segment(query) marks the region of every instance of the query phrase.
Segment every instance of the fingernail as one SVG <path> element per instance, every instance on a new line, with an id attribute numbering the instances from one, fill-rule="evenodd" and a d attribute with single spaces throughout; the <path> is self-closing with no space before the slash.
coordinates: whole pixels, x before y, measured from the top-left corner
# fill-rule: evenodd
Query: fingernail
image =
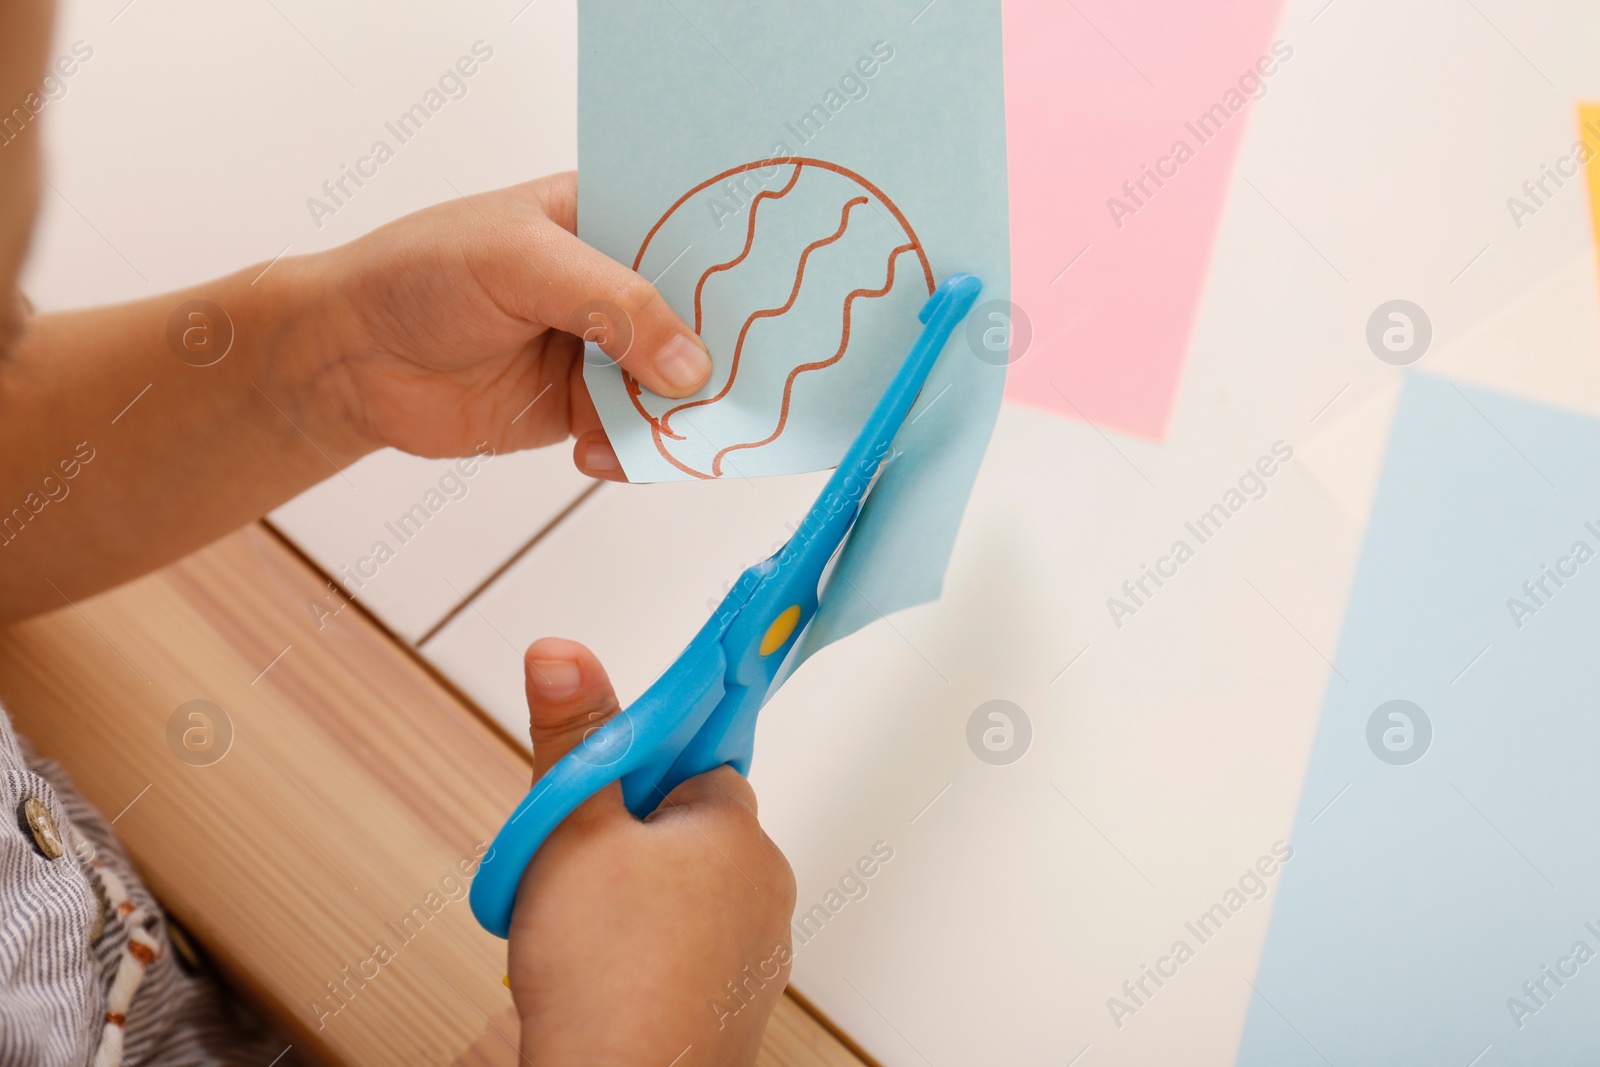
<path id="1" fill-rule="evenodd" d="M 583 447 L 583 469 L 590 472 L 609 473 L 620 470 L 620 462 L 612 446 L 607 442 L 594 442 Z"/>
<path id="2" fill-rule="evenodd" d="M 532 660 L 531 664 L 533 685 L 544 699 L 556 701 L 567 699 L 576 693 L 581 681 L 581 672 L 578 664 L 570 660 Z"/>
<path id="3" fill-rule="evenodd" d="M 664 380 L 676 390 L 687 391 L 697 388 L 710 372 L 711 366 L 710 356 L 698 341 L 687 335 L 679 335 L 667 344 L 658 355 L 657 368 Z"/>

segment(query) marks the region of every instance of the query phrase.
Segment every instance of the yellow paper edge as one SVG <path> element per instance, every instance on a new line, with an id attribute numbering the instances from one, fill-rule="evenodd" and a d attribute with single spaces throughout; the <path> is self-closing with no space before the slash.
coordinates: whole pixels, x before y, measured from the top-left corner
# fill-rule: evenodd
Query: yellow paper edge
<path id="1" fill-rule="evenodd" d="M 1600 249 L 1600 102 L 1586 102 L 1578 104 L 1578 119 L 1581 137 L 1588 151 L 1586 170 L 1591 212 L 1591 222 L 1595 233 L 1597 249 Z"/>

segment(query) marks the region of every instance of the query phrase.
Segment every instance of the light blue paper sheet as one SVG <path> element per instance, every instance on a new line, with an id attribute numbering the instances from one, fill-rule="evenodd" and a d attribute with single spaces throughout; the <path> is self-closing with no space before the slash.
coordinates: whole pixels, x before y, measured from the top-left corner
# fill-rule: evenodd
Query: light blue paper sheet
<path id="1" fill-rule="evenodd" d="M 1397 416 L 1299 812 L 1237 1063 L 1251 1067 L 1448 1064 L 1491 1066 L 1600 1063 L 1600 572 L 1600 425 L 1589 418 L 1425 375 L 1409 379 Z M 1385 716 L 1371 736 L 1368 722 L 1381 705 L 1396 698 L 1420 706 L 1432 729 Z M 1592 955 L 1582 964 L 1574 956 L 1579 942 Z"/>
<path id="2" fill-rule="evenodd" d="M 1009 299 L 1009 230 L 1000 6 L 998 0 L 854 2 L 814 0 L 801 4 L 732 4 L 710 0 L 584 0 L 580 6 L 580 236 L 648 277 L 707 342 L 717 367 L 710 384 L 685 406 L 639 390 L 614 365 L 592 359 L 585 380 L 631 481 L 775 475 L 825 469 L 835 465 L 921 328 L 915 317 L 933 288 L 951 273 L 973 273 L 985 280 L 984 302 Z M 888 613 L 937 598 L 957 529 L 999 409 L 1005 358 L 958 333 L 936 368 L 834 572 L 802 656 Z"/>

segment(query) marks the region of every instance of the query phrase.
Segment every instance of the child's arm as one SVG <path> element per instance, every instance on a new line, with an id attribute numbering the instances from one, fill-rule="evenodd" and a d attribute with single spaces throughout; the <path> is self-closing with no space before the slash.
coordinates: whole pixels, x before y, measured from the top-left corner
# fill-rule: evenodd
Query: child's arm
<path id="1" fill-rule="evenodd" d="M 551 834 L 522 881 L 511 929 L 510 978 L 522 1025 L 522 1057 L 535 1064 L 646 1064 L 733 1067 L 754 1063 L 766 1023 L 788 980 L 795 882 L 788 863 L 757 822 L 755 797 L 748 783 L 730 768 L 723 768 L 683 783 L 643 824 L 627 812 L 616 784 L 586 802 Z M 537 777 L 619 709 L 610 682 L 591 652 L 571 642 L 545 639 L 529 649 L 525 662 Z"/>
<path id="2" fill-rule="evenodd" d="M 255 518 L 384 445 L 431 457 L 468 455 L 484 444 L 498 452 L 552 444 L 576 435 L 578 466 L 597 477 L 622 477 L 582 382 L 582 349 L 569 331 L 608 323 L 580 314 L 597 302 L 623 310 L 607 347 L 646 387 L 674 398 L 694 392 L 710 375 L 710 359 L 685 325 L 645 280 L 576 239 L 576 182 L 569 174 L 435 206 L 333 251 L 259 266 L 195 289 L 122 306 L 35 317 L 0 364 L 0 625 L 97 592 L 166 564 Z M 183 307 L 191 301 L 208 301 L 227 316 Z M 232 342 L 221 362 L 202 367 L 227 341 Z"/>

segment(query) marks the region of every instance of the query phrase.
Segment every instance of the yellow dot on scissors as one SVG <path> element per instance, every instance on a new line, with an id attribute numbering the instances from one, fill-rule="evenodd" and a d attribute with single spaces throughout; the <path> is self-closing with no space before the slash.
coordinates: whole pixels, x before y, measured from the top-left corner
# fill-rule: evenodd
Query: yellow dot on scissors
<path id="1" fill-rule="evenodd" d="M 774 621 L 764 637 L 760 647 L 760 654 L 764 657 L 769 656 L 782 647 L 793 634 L 801 618 L 802 610 L 800 606 L 796 605 L 787 609 Z"/>
<path id="2" fill-rule="evenodd" d="M 509 989 L 511 988 L 511 984 L 510 980 L 509 975 L 503 976 L 502 982 L 505 987 Z"/>

